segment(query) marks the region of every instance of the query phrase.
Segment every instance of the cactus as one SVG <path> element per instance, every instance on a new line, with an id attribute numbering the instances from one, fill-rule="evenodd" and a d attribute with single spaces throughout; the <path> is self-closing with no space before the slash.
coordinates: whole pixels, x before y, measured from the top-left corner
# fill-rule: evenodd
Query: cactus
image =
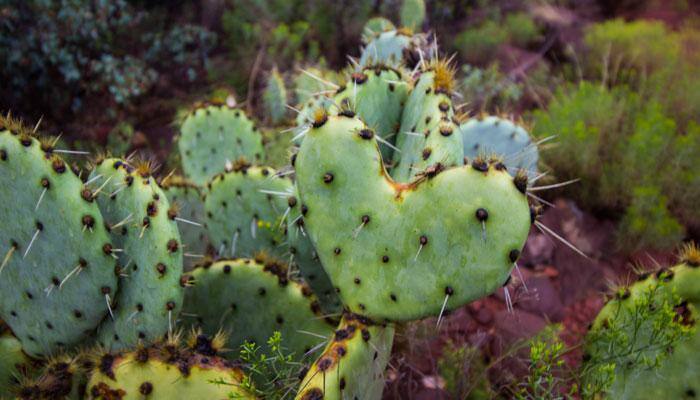
<path id="1" fill-rule="evenodd" d="M 14 391 L 18 393 L 20 399 L 52 399 L 79 400 L 84 398 L 84 385 L 86 381 L 86 377 L 84 369 L 77 357 L 63 355 L 58 357 L 51 359 L 38 371 L 32 376 L 25 376 L 20 380 L 19 385 L 15 386 Z"/>
<path id="2" fill-rule="evenodd" d="M 359 65 L 362 67 L 373 65 L 384 65 L 394 67 L 399 67 L 406 64 L 406 57 L 413 59 L 413 54 L 424 45 L 425 40 L 422 35 L 414 35 L 410 32 L 403 30 L 391 30 L 376 34 L 372 39 L 367 41 L 360 58 Z"/>
<path id="3" fill-rule="evenodd" d="M 325 68 L 321 66 L 315 67 L 307 67 L 297 73 L 294 78 L 294 93 L 297 105 L 301 105 L 305 103 L 309 100 L 317 96 L 322 95 L 331 90 L 339 81 L 340 74 L 334 71 Z"/>
<path id="4" fill-rule="evenodd" d="M 11 119 L 0 117 L 0 184 L 3 188 L 0 214 L 3 224 L 0 234 L 0 291 L 2 295 L 0 314 L 20 341 L 26 353 L 33 356 L 47 355 L 76 346 L 84 341 L 89 333 L 108 315 L 108 298 L 116 292 L 117 280 L 114 273 L 115 260 L 112 256 L 112 245 L 93 194 L 70 169 L 66 163 L 54 153 L 50 141 L 40 142 L 31 136 L 30 131 Z"/>
<path id="5" fill-rule="evenodd" d="M 194 333 L 185 347 L 177 337 L 150 347 L 140 347 L 133 351 L 122 354 L 114 354 L 106 353 L 96 357 L 96 365 L 86 388 L 87 399 L 121 399 L 125 400 L 149 398 L 158 400 L 173 399 L 253 399 L 257 398 L 242 386 L 246 380 L 243 371 L 218 356 L 223 340 L 218 336 L 211 339 L 203 335 Z"/>
<path id="6" fill-rule="evenodd" d="M 322 95 L 317 95 L 307 99 L 304 103 L 301 104 L 300 111 L 297 115 L 296 120 L 297 126 L 301 126 L 306 125 L 309 121 L 313 121 L 316 110 L 327 110 L 331 109 L 334 105 L 334 101 L 330 98 L 326 96 Z"/>
<path id="7" fill-rule="evenodd" d="M 278 72 L 277 68 L 273 68 L 268 77 L 267 83 L 263 95 L 263 99 L 270 122 L 274 125 L 279 125 L 285 121 L 287 113 L 287 92 L 283 78 Z"/>
<path id="8" fill-rule="evenodd" d="M 446 62 L 436 61 L 424 66 L 406 102 L 403 113 L 399 133 L 396 144 L 400 151 L 394 153 L 394 167 L 391 172 L 392 178 L 400 182 L 407 182 L 425 171 L 428 166 L 438 163 L 444 166 L 452 166 L 462 164 L 463 160 L 462 140 L 458 132 L 458 128 L 454 120 L 454 109 L 450 97 L 454 83 L 454 71 Z"/>
<path id="9" fill-rule="evenodd" d="M 251 166 L 243 161 L 239 161 L 228 171 L 215 176 L 208 184 L 208 191 L 204 197 L 205 222 L 213 246 L 222 255 L 250 257 L 262 250 L 280 256 L 285 255 L 284 236 L 281 221 L 282 214 L 287 207 L 286 196 L 292 193 L 292 183 L 288 178 L 276 176 L 278 172 L 268 167 Z"/>
<path id="10" fill-rule="evenodd" d="M 91 180 L 99 186 L 103 195 L 96 197 L 112 236 L 112 243 L 120 248 L 118 269 L 114 272 L 119 275 L 119 288 L 115 299 L 118 305 L 99 329 L 98 342 L 110 349 L 120 349 L 157 339 L 172 329 L 182 303 L 183 289 L 181 282 L 183 259 L 182 244 L 176 222 L 171 219 L 167 197 L 150 174 L 149 165 L 144 163 L 135 169 L 121 159 L 106 159 L 99 163 L 91 174 Z"/>
<path id="11" fill-rule="evenodd" d="M 393 341 L 394 329 L 392 325 L 384 326 L 374 325 L 370 322 L 358 318 L 352 315 L 345 315 L 341 321 L 332 339 L 325 349 L 306 374 L 300 385 L 300 390 L 295 400 L 308 400 L 323 399 L 327 400 L 360 399 L 372 400 L 380 399 L 384 384 L 383 373 L 388 361 Z"/>
<path id="12" fill-rule="evenodd" d="M 346 86 L 339 89 L 334 98 L 334 103 L 340 107 L 342 111 L 356 113 L 367 125 L 373 129 L 382 140 L 380 144 L 383 160 L 392 160 L 392 148 L 401 118 L 403 105 L 407 97 L 407 83 L 403 81 L 401 72 L 387 67 L 375 66 L 377 67 L 365 67 L 360 71 L 352 74 Z"/>
<path id="13" fill-rule="evenodd" d="M 16 385 L 25 374 L 30 367 L 30 359 L 23 353 L 21 344 L 10 332 L 0 333 L 0 398 L 8 398 L 14 394 Z"/>
<path id="14" fill-rule="evenodd" d="M 332 284 L 320 261 L 317 253 L 304 229 L 304 220 L 299 199 L 298 191 L 295 186 L 294 195 L 290 195 L 287 200 L 289 209 L 286 213 L 287 215 L 287 241 L 290 253 L 293 255 L 292 263 L 296 265 L 302 276 L 319 298 L 323 309 L 327 313 L 336 313 L 343 307 Z"/>
<path id="15" fill-rule="evenodd" d="M 392 22 L 385 18 L 381 17 L 375 17 L 368 20 L 363 27 L 362 40 L 365 45 L 372 41 L 376 36 L 384 32 L 389 31 L 397 29 Z"/>
<path id="16" fill-rule="evenodd" d="M 195 110 L 187 116 L 182 124 L 180 137 L 178 143 L 184 174 L 197 185 L 204 185 L 210 178 L 224 170 L 227 163 L 243 157 L 249 160 L 260 160 L 263 156 L 263 149 L 262 136 L 251 120 L 240 110 L 230 108 L 226 106 L 206 106 Z"/>
<path id="17" fill-rule="evenodd" d="M 163 179 L 160 184 L 170 204 L 170 217 L 177 220 L 182 243 L 185 269 L 189 271 L 207 252 L 208 240 L 206 231 L 203 226 L 204 220 L 204 207 L 200 187 L 180 176 L 175 175 Z"/>
<path id="18" fill-rule="evenodd" d="M 131 146 L 131 141 L 134 135 L 134 131 L 133 126 L 125 122 L 121 122 L 114 127 L 110 132 L 107 139 L 107 149 L 112 155 L 124 156 Z"/>
<path id="19" fill-rule="evenodd" d="M 402 26 L 410 29 L 414 31 L 420 30 L 424 22 L 426 14 L 426 6 L 423 0 L 404 0 L 400 9 L 400 19 Z"/>
<path id="20" fill-rule="evenodd" d="M 534 176 L 537 170 L 538 156 L 537 144 L 533 143 L 527 131 L 522 127 L 508 120 L 493 116 L 482 118 L 473 118 L 460 125 L 459 129 L 462 135 L 464 156 L 471 161 L 479 156 L 487 156 L 496 155 L 502 157 L 509 171 L 513 176 L 518 170 L 523 169 Z"/>
<path id="21" fill-rule="evenodd" d="M 436 163 L 410 184 L 398 184 L 386 176 L 372 131 L 356 118 L 323 115 L 307 133 L 295 162 L 306 228 L 323 264 L 346 307 L 352 312 L 380 320 L 410 320 L 438 313 L 443 309 L 451 309 L 488 294 L 505 283 L 524 243 L 530 227 L 530 212 L 522 181 L 511 179 L 500 162 L 481 162 L 445 170 Z"/>
<path id="22" fill-rule="evenodd" d="M 323 341 L 320 337 L 328 336 L 332 332 L 334 325 L 328 322 L 321 316 L 319 303 L 308 287 L 304 284 L 290 279 L 286 265 L 275 261 L 258 258 L 257 260 L 247 259 L 220 260 L 212 264 L 208 263 L 192 271 L 192 287 L 187 290 L 185 312 L 192 324 L 201 327 L 204 333 L 212 334 L 221 330 L 229 334 L 227 347 L 233 350 L 225 357 L 236 358 L 240 347 L 245 341 L 254 342 L 262 346 L 275 331 L 281 332 L 285 346 L 289 352 L 293 353 L 296 360 L 301 360 L 306 352 Z"/>
<path id="23" fill-rule="evenodd" d="M 697 378 L 700 374 L 696 355 L 700 349 L 700 332 L 694 327 L 700 305 L 700 251 L 692 244 L 683 251 L 680 264 L 672 268 L 658 271 L 655 275 L 643 274 L 638 282 L 628 287 L 619 288 L 614 298 L 605 305 L 596 318 L 587 337 L 587 342 L 584 369 L 588 386 L 600 380 L 610 380 L 610 385 L 605 390 L 610 398 L 623 399 L 692 398 L 700 389 Z"/>

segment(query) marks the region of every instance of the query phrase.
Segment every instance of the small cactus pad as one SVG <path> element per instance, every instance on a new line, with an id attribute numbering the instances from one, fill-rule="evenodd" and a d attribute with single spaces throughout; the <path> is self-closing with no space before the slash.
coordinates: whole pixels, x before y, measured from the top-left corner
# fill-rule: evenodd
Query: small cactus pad
<path id="1" fill-rule="evenodd" d="M 269 74 L 266 86 L 263 95 L 263 99 L 268 118 L 273 125 L 278 125 L 285 121 L 288 109 L 287 108 L 287 92 L 284 81 L 278 70 L 275 67 Z"/>
<path id="2" fill-rule="evenodd" d="M 318 302 L 310 289 L 304 284 L 288 279 L 286 265 L 272 261 L 241 259 L 234 260 L 221 260 L 211 264 L 205 264 L 192 271 L 193 282 L 186 295 L 185 316 L 191 323 L 200 327 L 204 333 L 213 334 L 221 330 L 230 335 L 226 347 L 233 350 L 225 356 L 233 359 L 238 356 L 240 347 L 245 341 L 254 342 L 263 346 L 276 330 L 281 332 L 284 346 L 289 353 L 293 353 L 296 360 L 300 360 L 307 351 L 322 342 L 331 334 L 335 325 L 328 322 L 321 314 Z"/>
<path id="3" fill-rule="evenodd" d="M 410 52 L 418 47 L 420 40 L 418 37 L 414 37 L 400 30 L 391 30 L 376 34 L 373 39 L 368 41 L 362 52 L 359 63 L 362 67 L 381 64 L 396 67 L 401 67 L 404 63 L 404 57 L 405 53 Z"/>
<path id="4" fill-rule="evenodd" d="M 398 184 L 388 177 L 380 159 L 374 135 L 359 119 L 342 116 L 332 116 L 308 132 L 296 159 L 297 181 L 306 228 L 325 268 L 345 305 L 351 312 L 377 319 L 408 320 L 438 314 L 443 306 L 452 309 L 490 293 L 505 283 L 525 241 L 530 227 L 530 212 L 526 196 L 519 191 L 510 176 L 499 163 L 444 169 L 437 163 L 411 184 Z"/>
<path id="5" fill-rule="evenodd" d="M 587 337 L 586 355 L 584 359 L 592 375 L 585 376 L 588 380 L 597 379 L 598 371 L 590 366 L 599 364 L 601 359 L 614 364 L 615 368 L 612 384 L 607 393 L 610 398 L 621 399 L 680 399 L 693 398 L 700 390 L 700 367 L 697 361 L 697 355 L 700 350 L 700 331 L 695 326 L 700 308 L 699 264 L 694 265 L 682 259 L 683 263 L 669 269 L 661 270 L 654 275 L 643 274 L 640 281 L 627 288 L 621 288 L 599 313 Z M 678 339 L 670 347 L 662 343 L 669 338 L 670 331 L 658 331 L 661 320 L 652 316 L 638 316 L 641 311 L 659 315 L 668 312 L 670 306 L 674 322 L 689 332 L 690 337 Z M 615 354 L 630 354 L 630 348 L 635 360 L 649 359 L 654 363 L 660 359 L 660 363 L 655 367 L 622 360 L 616 365 Z M 619 335 L 626 336 L 620 344 Z M 640 311 L 640 306 L 649 310 Z M 661 330 L 668 326 L 665 322 Z M 609 331 L 615 334 L 605 334 Z"/>
<path id="6" fill-rule="evenodd" d="M 404 103 L 408 94 L 408 83 L 402 80 L 401 72 L 384 67 L 367 67 L 358 72 L 353 73 L 346 85 L 338 90 L 333 102 L 341 107 L 341 112 L 350 112 L 357 115 L 385 141 L 380 143 L 383 159 L 388 161 L 392 160 L 392 148 L 400 121 Z"/>
<path id="7" fill-rule="evenodd" d="M 114 271 L 115 260 L 107 250 L 111 248 L 110 239 L 103 222 L 101 213 L 90 192 L 62 159 L 53 154 L 50 144 L 42 144 L 18 127 L 11 127 L 11 121 L 0 120 L 0 184 L 4 188 L 0 194 L 0 218 L 3 222 L 0 228 L 0 316 L 11 328 L 28 354 L 35 356 L 46 355 L 80 344 L 108 313 L 104 293 L 115 293 L 117 281 Z"/>
<path id="8" fill-rule="evenodd" d="M 403 2 L 400 11 L 400 20 L 403 27 L 416 31 L 420 30 L 424 22 L 426 14 L 426 6 L 424 0 L 403 0 Z"/>
<path id="9" fill-rule="evenodd" d="M 174 340 L 159 344 L 149 348 L 140 348 L 124 354 L 106 354 L 97 357 L 96 366 L 86 388 L 86 398 L 108 400 L 116 399 L 127 400 L 151 399 L 156 400 L 183 399 L 255 399 L 256 397 L 241 387 L 241 382 L 245 379 L 243 371 L 217 355 L 218 349 L 213 344 L 217 339 L 211 341 L 202 334 L 189 339 L 190 345 L 186 347 Z"/>
<path id="10" fill-rule="evenodd" d="M 424 171 L 427 167 L 436 163 L 440 163 L 444 166 L 458 165 L 463 163 L 462 141 L 457 126 L 454 122 L 454 107 L 449 96 L 452 77 L 451 72 L 447 66 L 442 64 L 437 64 L 420 75 L 406 102 L 396 145 L 399 149 L 394 155 L 394 167 L 391 174 L 394 179 L 400 182 L 407 182 Z"/>
<path id="11" fill-rule="evenodd" d="M 373 17 L 366 22 L 363 28 L 362 36 L 362 40 L 365 45 L 370 43 L 375 37 L 384 32 L 394 30 L 396 29 L 395 25 L 387 19 L 382 17 Z"/>
<path id="12" fill-rule="evenodd" d="M 183 252 L 183 260 L 185 269 L 189 269 L 202 260 L 207 251 L 208 241 L 206 230 L 203 225 L 204 223 L 204 207 L 200 188 L 184 178 L 179 176 L 171 176 L 160 183 L 170 203 L 170 209 L 168 209 L 169 217 L 177 221 L 182 242 Z"/>
<path id="13" fill-rule="evenodd" d="M 181 126 L 181 132 L 178 144 L 182 162 L 182 167 L 187 177 L 197 184 L 203 185 L 214 175 L 223 171 L 227 163 L 243 157 L 249 160 L 260 160 L 263 156 L 263 149 L 262 136 L 251 120 L 241 110 L 228 108 L 227 106 L 208 106 L 197 109 L 187 116 Z"/>
<path id="14" fill-rule="evenodd" d="M 228 171 L 215 176 L 208 185 L 208 191 L 205 195 L 204 205 L 206 226 L 213 246 L 220 254 L 235 257 L 250 257 L 263 250 L 278 256 L 284 255 L 287 250 L 284 245 L 284 235 L 281 218 L 287 207 L 287 198 L 292 192 L 293 185 L 289 178 L 277 176 L 277 171 L 269 167 L 252 166 L 238 162 Z"/>
<path id="15" fill-rule="evenodd" d="M 473 118 L 460 125 L 459 129 L 462 135 L 464 155 L 469 161 L 481 156 L 490 156 L 495 155 L 504 159 L 504 163 L 511 174 L 515 175 L 518 170 L 523 169 L 531 175 L 536 175 L 538 156 L 538 150 L 525 129 L 508 120 L 493 116 L 483 118 Z"/>
<path id="16" fill-rule="evenodd" d="M 114 246 L 118 246 L 111 250 L 119 256 L 119 290 L 114 294 L 115 306 L 111 316 L 100 327 L 99 342 L 109 349 L 120 349 L 157 339 L 171 330 L 180 309 L 184 292 L 180 279 L 183 272 L 183 255 L 182 244 L 176 222 L 170 218 L 168 211 L 170 207 L 167 197 L 151 175 L 147 165 L 134 168 L 121 159 L 105 159 L 92 171 L 90 180 L 100 189 L 96 198 L 106 222 L 110 229 Z"/>
<path id="17" fill-rule="evenodd" d="M 305 281 L 306 281 L 320 300 L 323 310 L 328 313 L 336 313 L 341 309 L 342 305 L 332 284 L 322 265 L 309 237 L 304 230 L 304 221 L 301 209 L 298 192 L 295 187 L 295 194 L 288 197 L 287 228 L 287 241 L 292 258 L 292 263 L 296 265 Z"/>
<path id="18" fill-rule="evenodd" d="M 21 344 L 10 332 L 0 334 L 0 398 L 10 398 L 14 393 L 16 386 L 25 374 L 26 370 L 30 369 L 30 361 L 27 356 L 23 353 Z"/>
<path id="19" fill-rule="evenodd" d="M 373 400 L 380 400 L 384 384 L 384 371 L 387 365 L 393 342 L 394 330 L 393 326 L 367 325 L 353 315 L 345 315 L 328 345 L 307 373 L 301 384 L 296 400 L 313 400 L 317 399 L 332 400 L 354 399 Z"/>

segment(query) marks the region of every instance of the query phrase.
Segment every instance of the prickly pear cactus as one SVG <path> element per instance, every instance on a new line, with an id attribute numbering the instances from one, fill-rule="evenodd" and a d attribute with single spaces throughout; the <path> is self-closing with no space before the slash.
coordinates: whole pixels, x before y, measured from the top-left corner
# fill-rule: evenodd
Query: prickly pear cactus
<path id="1" fill-rule="evenodd" d="M 481 156 L 487 156 L 496 155 L 504 159 L 504 163 L 513 176 L 518 170 L 523 169 L 531 175 L 535 175 L 537 170 L 538 156 L 537 144 L 533 143 L 527 131 L 522 127 L 508 120 L 493 116 L 482 118 L 473 118 L 460 125 L 459 130 L 462 135 L 464 155 L 469 161 Z"/>
<path id="2" fill-rule="evenodd" d="M 245 378 L 243 371 L 217 355 L 223 342 L 219 337 L 210 340 L 205 335 L 195 335 L 188 340 L 188 347 L 181 344 L 177 338 L 151 347 L 140 347 L 133 351 L 122 354 L 104 354 L 98 357 L 95 368 L 86 388 L 87 399 L 110 399 L 135 400 L 147 398 L 156 400 L 179 399 L 255 399 L 256 397 L 241 386 Z"/>
<path id="3" fill-rule="evenodd" d="M 314 120 L 314 113 L 318 110 L 330 110 L 334 105 L 334 100 L 324 95 L 316 95 L 306 100 L 299 109 L 301 111 L 297 114 L 296 121 L 297 126 L 301 126 L 306 125 Z"/>
<path id="4" fill-rule="evenodd" d="M 695 326 L 700 308 L 700 251 L 693 245 L 684 250 L 680 264 L 670 269 L 658 271 L 655 275 L 643 274 L 637 283 L 627 288 L 621 288 L 599 313 L 588 335 L 584 367 L 588 384 L 600 379 L 601 371 L 606 372 L 612 383 L 607 390 L 608 398 L 623 399 L 655 399 L 664 398 L 683 399 L 695 397 L 700 391 L 700 366 L 697 361 L 697 355 L 700 350 L 700 333 Z M 600 369 L 601 361 L 612 360 L 607 362 L 612 369 Z"/>
<path id="5" fill-rule="evenodd" d="M 273 261 L 245 259 L 219 260 L 212 264 L 205 264 L 192 271 L 192 286 L 187 291 L 184 314 L 190 324 L 200 327 L 204 333 L 213 334 L 221 330 L 229 335 L 226 347 L 233 350 L 225 356 L 234 359 L 238 356 L 240 346 L 247 340 L 263 345 L 275 331 L 280 331 L 287 351 L 293 353 L 295 360 L 301 360 L 306 352 L 324 341 L 323 337 L 328 337 L 336 325 L 324 319 L 318 302 L 309 287 L 289 278 L 286 265 Z"/>
<path id="6" fill-rule="evenodd" d="M 423 172 L 431 165 L 438 163 L 444 166 L 461 165 L 463 160 L 462 140 L 457 126 L 454 121 L 454 109 L 450 96 L 454 80 L 454 74 L 451 68 L 444 62 L 435 62 L 426 66 L 415 83 L 404 108 L 399 132 L 396 145 L 399 150 L 394 153 L 394 166 L 391 172 L 392 177 L 399 182 L 407 182 Z"/>
<path id="7" fill-rule="evenodd" d="M 111 241 L 92 193 L 61 158 L 53 154 L 50 142 L 42 143 L 30 136 L 30 132 L 12 120 L 0 118 L 0 184 L 3 188 L 0 198 L 0 220 L 4 221 L 0 229 L 0 294 L 0 316 L 11 328 L 28 354 L 33 356 L 48 355 L 84 343 L 88 334 L 108 315 L 109 296 L 115 296 L 117 280 L 114 271 L 116 262 Z"/>
<path id="8" fill-rule="evenodd" d="M 195 110 L 187 116 L 182 124 L 178 144 L 183 170 L 186 176 L 197 184 L 203 185 L 213 176 L 225 170 L 226 162 L 232 162 L 242 157 L 250 161 L 262 159 L 263 155 L 262 135 L 243 111 L 225 106 L 207 106 Z"/>
<path id="9" fill-rule="evenodd" d="M 16 387 L 16 391 L 21 399 L 52 399 L 79 400 L 84 398 L 83 390 L 86 379 L 83 368 L 79 364 L 78 359 L 65 355 L 51 359 L 32 377 L 24 377 Z"/>
<path id="10" fill-rule="evenodd" d="M 434 165 L 410 184 L 399 184 L 389 179 L 380 159 L 374 133 L 358 119 L 339 115 L 319 120 L 308 132 L 296 158 L 297 183 L 307 231 L 330 278 L 347 308 L 352 312 L 380 320 L 409 320 L 439 313 L 442 308 L 452 309 L 490 293 L 505 283 L 524 243 L 530 227 L 530 211 L 523 187 L 515 182 L 499 162 L 457 167 L 445 170 L 439 165 Z"/>
<path id="11" fill-rule="evenodd" d="M 199 187 L 190 181 L 180 176 L 175 175 L 164 179 L 161 183 L 162 188 L 171 205 L 168 211 L 171 218 L 177 222 L 182 242 L 183 252 L 183 262 L 186 270 L 191 269 L 194 265 L 202 260 L 207 253 L 208 239 L 204 223 L 204 205 Z"/>
<path id="12" fill-rule="evenodd" d="M 285 121 L 287 113 L 287 92 L 284 81 L 276 67 L 270 73 L 267 82 L 265 90 L 263 94 L 263 99 L 270 122 L 274 125 L 278 125 Z"/>
<path id="13" fill-rule="evenodd" d="M 218 175 L 207 185 L 208 189 L 204 200 L 205 222 L 212 244 L 219 254 L 234 257 L 250 257 L 260 251 L 264 251 L 280 256 L 284 255 L 287 250 L 284 244 L 284 235 L 281 218 L 287 206 L 287 196 L 293 192 L 292 183 L 288 178 L 277 176 L 277 171 L 268 167 L 251 166 L 244 162 L 237 162 L 229 171 Z"/>
<path id="14" fill-rule="evenodd" d="M 30 359 L 23 353 L 21 344 L 10 332 L 0 333 L 0 398 L 10 398 L 15 394 L 17 385 L 30 367 Z"/>
<path id="15" fill-rule="evenodd" d="M 393 326 L 372 325 L 351 315 L 345 315 L 326 348 L 309 370 L 300 385 L 296 400 L 313 400 L 317 399 L 334 400 L 353 399 L 380 400 L 384 385 L 384 373 L 391 351 L 394 333 Z"/>
<path id="16" fill-rule="evenodd" d="M 363 27 L 362 40 L 365 45 L 372 41 L 375 37 L 384 32 L 394 30 L 396 29 L 395 25 L 387 19 L 382 17 L 375 17 L 368 20 Z"/>
<path id="17" fill-rule="evenodd" d="M 99 195 L 94 194 L 111 233 L 114 247 L 110 250 L 118 256 L 118 268 L 113 272 L 119 275 L 119 289 L 114 298 L 118 307 L 110 311 L 110 317 L 101 325 L 98 335 L 99 343 L 109 349 L 120 349 L 155 340 L 172 330 L 180 308 L 184 292 L 181 280 L 183 269 L 183 257 L 182 244 L 176 223 L 168 212 L 170 206 L 167 197 L 150 174 L 149 165 L 140 165 L 137 169 L 121 159 L 105 159 L 92 171 L 90 179 L 99 189 Z"/>
<path id="18" fill-rule="evenodd" d="M 294 76 L 294 93 L 297 105 L 301 105 L 313 98 L 320 96 L 330 96 L 339 82 L 340 74 L 321 66 L 316 67 L 310 66 L 302 69 Z"/>
<path id="19" fill-rule="evenodd" d="M 312 289 L 319 299 L 324 312 L 333 314 L 341 310 L 342 306 L 335 290 L 327 274 L 324 269 L 307 233 L 304 227 L 304 219 L 302 213 L 298 192 L 295 187 L 295 192 L 287 198 L 287 202 L 289 210 L 286 211 L 287 219 L 287 241 L 291 258 L 291 264 L 296 265 L 302 276 Z"/>
<path id="20" fill-rule="evenodd" d="M 423 0 L 404 0 L 400 9 L 400 18 L 402 26 L 418 32 L 421 28 L 425 19 L 426 13 L 426 6 Z"/>
<path id="21" fill-rule="evenodd" d="M 410 32 L 400 29 L 382 32 L 375 35 L 371 40 L 367 41 L 360 58 L 359 65 L 362 67 L 373 65 L 385 65 L 393 67 L 400 67 L 406 63 L 405 57 L 415 52 L 423 45 L 424 39 L 421 35 L 414 35 Z"/>
<path id="22" fill-rule="evenodd" d="M 393 149 L 393 144 L 396 140 L 397 129 L 399 125 L 404 104 L 408 95 L 408 83 L 402 80 L 402 75 L 400 71 L 381 66 L 373 67 L 367 67 L 358 72 L 353 73 L 346 86 L 339 89 L 334 98 L 334 103 L 340 107 L 342 112 L 357 114 L 379 136 L 383 159 L 388 161 L 392 159 Z"/>

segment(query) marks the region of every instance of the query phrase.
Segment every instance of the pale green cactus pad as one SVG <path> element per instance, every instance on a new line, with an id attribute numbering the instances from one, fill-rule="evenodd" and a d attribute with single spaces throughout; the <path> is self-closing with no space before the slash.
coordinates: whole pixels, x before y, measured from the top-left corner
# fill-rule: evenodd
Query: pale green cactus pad
<path id="1" fill-rule="evenodd" d="M 7 322 L 29 356 L 49 355 L 84 343 L 90 333 L 108 314 L 107 297 L 116 293 L 117 278 L 114 273 L 116 261 L 113 257 L 111 241 L 92 193 L 61 158 L 53 154 L 50 144 L 41 144 L 12 121 L 0 119 L 0 183 L 4 189 L 1 194 L 0 219 L 4 222 L 0 228 L 0 284 L 0 318 Z"/>
<path id="2" fill-rule="evenodd" d="M 196 263 L 200 262 L 207 253 L 209 243 L 206 230 L 204 226 L 204 205 L 200 187 L 180 176 L 175 175 L 168 178 L 160 183 L 170 203 L 169 216 L 177 221 L 183 248 L 183 264 L 186 270 L 191 269 Z"/>
<path id="3" fill-rule="evenodd" d="M 295 360 L 301 360 L 306 352 L 323 342 L 332 332 L 335 325 L 322 315 L 319 303 L 309 287 L 302 283 L 289 279 L 286 265 L 278 262 L 260 259 L 219 260 L 212 264 L 206 264 L 192 271 L 192 286 L 187 291 L 184 314 L 189 323 L 200 328 L 207 334 L 215 334 L 221 330 L 229 336 L 226 347 L 232 350 L 225 357 L 235 359 L 238 355 L 240 347 L 245 341 L 254 342 L 264 347 L 269 337 L 276 331 L 281 332 L 286 350 L 294 355 Z"/>
<path id="4" fill-rule="evenodd" d="M 261 250 L 280 257 L 287 255 L 287 249 L 284 242 L 283 214 L 287 207 L 287 196 L 292 194 L 293 184 L 288 178 L 277 176 L 277 171 L 269 167 L 251 166 L 245 163 L 236 163 L 229 171 L 218 175 L 209 183 L 204 202 L 205 222 L 212 244 L 221 256 L 236 257 L 251 257 Z"/>
<path id="5" fill-rule="evenodd" d="M 410 320 L 440 313 L 441 308 L 452 309 L 489 294 L 505 283 L 527 237 L 531 221 L 529 206 L 525 195 L 500 163 L 457 167 L 445 170 L 435 164 L 411 184 L 398 184 L 388 177 L 380 159 L 374 135 L 359 119 L 342 116 L 326 117 L 307 133 L 296 159 L 297 181 L 306 228 L 323 265 L 346 307 L 352 312 L 380 320 Z"/>
<path id="6" fill-rule="evenodd" d="M 213 176 L 225 170 L 227 162 L 232 162 L 242 157 L 250 161 L 263 159 L 263 149 L 262 136 L 251 120 L 240 109 L 232 109 L 226 106 L 208 106 L 202 108 L 198 108 L 187 116 L 182 124 L 178 144 L 183 171 L 187 177 L 197 184 L 203 185 Z"/>
<path id="7" fill-rule="evenodd" d="M 0 398 L 11 398 L 15 393 L 17 385 L 21 377 L 25 375 L 25 371 L 30 368 L 30 359 L 23 353 L 21 344 L 10 332 L 0 333 Z"/>
<path id="8" fill-rule="evenodd" d="M 285 120 L 288 112 L 287 105 L 287 92 L 284 81 L 278 70 L 275 67 L 269 74 L 263 97 L 268 120 L 274 125 L 282 124 Z"/>
<path id="9" fill-rule="evenodd" d="M 384 371 L 387 365 L 391 351 L 394 334 L 393 326 L 368 325 L 353 315 L 345 315 L 326 348 L 306 374 L 300 385 L 300 389 L 297 395 L 296 400 L 314 400 L 318 399 L 331 400 L 355 399 L 374 400 L 381 400 L 384 383 Z"/>
<path id="10" fill-rule="evenodd" d="M 115 294 L 116 306 L 109 318 L 102 324 L 98 333 L 98 341 L 103 347 L 116 350 L 130 347 L 142 342 L 149 343 L 172 331 L 181 306 L 184 292 L 181 280 L 183 272 L 183 255 L 181 239 L 176 223 L 168 212 L 170 206 L 167 197 L 151 175 L 147 164 L 134 168 L 121 159 L 106 159 L 101 162 L 91 174 L 92 183 L 100 188 L 100 193 L 96 198 L 112 236 L 112 242 L 116 246 L 113 250 L 119 257 L 119 268 L 115 271 L 119 276 L 119 291 Z"/>
<path id="11" fill-rule="evenodd" d="M 370 41 L 368 36 L 366 44 L 363 50 L 358 64 L 363 67 L 365 66 L 381 64 L 394 67 L 398 67 L 404 64 L 404 53 L 414 51 L 419 45 L 421 38 L 417 36 L 413 36 L 402 30 L 391 30 L 376 34 Z"/>

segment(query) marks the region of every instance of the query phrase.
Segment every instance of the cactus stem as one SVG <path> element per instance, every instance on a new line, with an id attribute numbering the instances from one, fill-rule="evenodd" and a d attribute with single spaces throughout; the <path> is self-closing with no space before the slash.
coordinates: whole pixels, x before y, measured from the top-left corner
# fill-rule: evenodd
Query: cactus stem
<path id="1" fill-rule="evenodd" d="M 580 255 L 587 259 L 591 259 L 587 255 L 577 248 L 575 246 L 559 235 L 551 229 L 540 222 L 536 220 L 534 222 L 535 226 L 539 229 L 544 233 L 548 233 L 560 241 L 568 247 L 573 250 Z"/>
<path id="2" fill-rule="evenodd" d="M 0 274 L 2 274 L 2 272 L 10 261 L 10 258 L 12 258 L 12 254 L 17 250 L 17 245 L 13 244 L 7 252 L 7 254 L 5 254 L 5 258 L 2 259 L 2 264 L 0 264 Z"/>

